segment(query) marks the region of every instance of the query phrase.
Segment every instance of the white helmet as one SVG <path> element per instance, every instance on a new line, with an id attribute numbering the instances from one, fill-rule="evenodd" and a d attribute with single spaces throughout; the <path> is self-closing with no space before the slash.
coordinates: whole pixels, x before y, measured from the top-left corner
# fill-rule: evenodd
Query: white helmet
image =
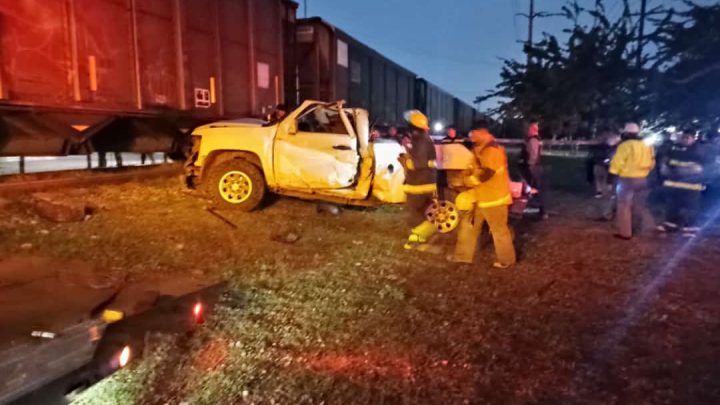
<path id="1" fill-rule="evenodd" d="M 641 131 L 640 126 L 636 123 L 626 123 L 625 128 L 624 126 L 623 132 L 626 133 L 639 134 Z"/>

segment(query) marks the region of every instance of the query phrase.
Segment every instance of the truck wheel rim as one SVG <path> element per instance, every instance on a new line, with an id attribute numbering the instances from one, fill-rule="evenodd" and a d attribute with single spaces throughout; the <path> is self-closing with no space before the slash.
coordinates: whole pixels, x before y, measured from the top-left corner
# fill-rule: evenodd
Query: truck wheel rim
<path id="1" fill-rule="evenodd" d="M 252 192 L 252 182 L 248 175 L 240 171 L 231 171 L 224 174 L 221 178 L 218 186 L 221 197 L 226 201 L 230 203 L 237 204 L 244 202 L 249 198 Z"/>

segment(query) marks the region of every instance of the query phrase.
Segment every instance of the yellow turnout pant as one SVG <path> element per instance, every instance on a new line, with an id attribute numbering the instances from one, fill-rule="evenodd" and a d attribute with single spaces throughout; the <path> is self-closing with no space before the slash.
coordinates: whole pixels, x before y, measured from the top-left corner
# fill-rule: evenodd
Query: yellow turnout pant
<path id="1" fill-rule="evenodd" d="M 477 246 L 478 239 L 482 231 L 483 224 L 487 221 L 493 238 L 496 256 L 498 262 L 509 265 L 516 263 L 516 254 L 513 244 L 512 235 L 508 226 L 508 206 L 504 205 L 493 207 L 479 207 L 476 203 L 472 210 L 461 212 L 461 218 L 458 230 L 458 237 L 453 259 L 458 262 L 471 263 L 473 262 Z"/>

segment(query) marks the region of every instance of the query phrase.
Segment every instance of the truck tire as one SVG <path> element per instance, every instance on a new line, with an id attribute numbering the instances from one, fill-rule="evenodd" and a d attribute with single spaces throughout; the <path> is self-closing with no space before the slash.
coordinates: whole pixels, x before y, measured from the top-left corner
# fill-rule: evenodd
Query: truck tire
<path id="1" fill-rule="evenodd" d="M 251 211 L 258 207 L 264 198 L 266 187 L 264 177 L 260 169 L 248 161 L 241 159 L 231 159 L 212 166 L 210 168 L 203 187 L 208 196 L 222 208 L 228 208 L 246 211 Z"/>

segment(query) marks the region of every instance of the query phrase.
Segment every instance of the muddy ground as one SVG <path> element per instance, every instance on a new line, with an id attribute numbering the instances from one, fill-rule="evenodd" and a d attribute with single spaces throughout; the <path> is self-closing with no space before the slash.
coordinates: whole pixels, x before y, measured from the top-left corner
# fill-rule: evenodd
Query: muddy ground
<path id="1" fill-rule="evenodd" d="M 92 214 L 83 222 L 56 224 L 35 216 L 29 195 L 5 200 L 0 223 L 0 256 L 25 255 L 82 261 L 116 276 L 150 280 L 190 276 L 208 281 L 230 280 L 231 287 L 202 330 L 191 338 L 160 336 L 144 358 L 83 394 L 79 404 L 136 404 L 324 403 L 329 404 L 454 403 L 716 403 L 720 402 L 720 271 L 720 230 L 714 225 L 693 241 L 648 235 L 629 242 L 612 239 L 610 225 L 588 218 L 592 201 L 585 193 L 567 193 L 562 186 L 551 195 L 553 216 L 545 222 L 525 221 L 516 225 L 521 262 L 511 270 L 491 270 L 492 248 L 485 243 L 474 266 L 449 264 L 443 256 L 402 251 L 406 230 L 401 208 L 343 209 L 340 215 L 318 213 L 316 204 L 280 197 L 257 213 L 220 212 L 236 229 L 205 210 L 207 202 L 169 179 L 62 191 L 63 198 L 82 199 L 93 206 Z M 442 238 L 436 243 L 450 250 L 453 238 Z"/>

